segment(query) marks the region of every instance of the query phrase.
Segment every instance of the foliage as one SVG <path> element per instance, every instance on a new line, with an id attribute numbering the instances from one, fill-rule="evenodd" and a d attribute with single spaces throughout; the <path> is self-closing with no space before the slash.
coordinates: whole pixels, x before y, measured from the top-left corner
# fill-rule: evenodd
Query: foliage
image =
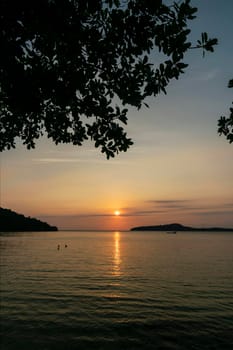
<path id="1" fill-rule="evenodd" d="M 192 47 L 188 39 L 189 32 L 188 21 L 194 19 L 197 9 L 191 6 L 189 0 L 181 1 L 167 5 L 161 0 L 51 0 L 27 1 L 1 0 L 0 5 L 0 43 L 1 47 L 0 64 L 0 150 L 15 148 L 18 136 L 28 148 L 34 148 L 36 140 L 44 133 L 56 143 L 70 143 L 81 146 L 87 138 L 91 138 L 108 158 L 121 151 L 126 151 L 132 143 L 123 127 L 127 122 L 127 110 L 124 105 L 132 105 L 140 110 L 147 96 L 156 96 L 161 92 L 166 93 L 166 87 L 173 78 L 178 79 L 188 65 L 183 62 L 185 52 Z M 207 34 L 203 32 L 202 39 L 196 45 L 204 51 L 213 51 L 213 46 L 217 43 L 217 39 L 208 39 Z M 153 62 L 160 61 L 156 67 Z"/>
<path id="2" fill-rule="evenodd" d="M 227 140 L 231 143 L 233 142 L 233 108 L 230 108 L 230 114 L 228 118 L 224 117 L 226 116 L 221 116 L 218 122 L 218 131 L 221 136 L 221 134 L 225 135 Z M 232 78 L 229 82 L 228 87 L 231 88 L 233 87 L 233 80 Z M 233 105 L 233 102 L 232 103 Z"/>

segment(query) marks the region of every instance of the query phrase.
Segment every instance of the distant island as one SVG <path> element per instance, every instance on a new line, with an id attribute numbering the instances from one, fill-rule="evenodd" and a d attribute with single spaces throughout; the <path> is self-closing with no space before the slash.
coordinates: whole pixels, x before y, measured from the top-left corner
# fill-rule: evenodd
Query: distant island
<path id="1" fill-rule="evenodd" d="M 26 217 L 24 215 L 20 214 L 8 209 L 0 208 L 0 231 L 2 232 L 21 231 L 56 231 L 58 230 L 56 226 L 51 226 L 47 223 L 34 218 Z"/>
<path id="2" fill-rule="evenodd" d="M 161 225 L 151 226 L 142 226 L 131 228 L 131 231 L 164 231 L 168 232 L 187 231 L 193 231 L 197 232 L 200 231 L 211 232 L 224 231 L 229 232 L 233 232 L 233 228 L 223 228 L 219 227 L 203 228 L 195 228 L 187 226 L 183 226 L 182 224 L 174 223 L 170 224 Z"/>

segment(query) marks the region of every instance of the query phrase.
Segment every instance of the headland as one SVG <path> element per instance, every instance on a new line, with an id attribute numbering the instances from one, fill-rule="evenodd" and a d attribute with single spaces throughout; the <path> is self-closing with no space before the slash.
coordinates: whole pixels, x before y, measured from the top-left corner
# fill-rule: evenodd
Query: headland
<path id="1" fill-rule="evenodd" d="M 0 231 L 3 232 L 13 232 L 20 231 L 18 232 L 27 231 L 58 231 L 58 228 L 56 226 L 52 226 L 45 222 L 43 222 L 37 219 L 29 217 L 25 217 L 24 215 L 20 214 L 17 213 L 9 209 L 0 208 Z"/>

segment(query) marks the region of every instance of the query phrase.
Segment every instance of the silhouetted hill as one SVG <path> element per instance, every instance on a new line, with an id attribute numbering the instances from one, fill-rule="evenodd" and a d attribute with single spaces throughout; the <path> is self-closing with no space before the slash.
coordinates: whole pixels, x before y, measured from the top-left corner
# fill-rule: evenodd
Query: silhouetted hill
<path id="1" fill-rule="evenodd" d="M 187 226 L 183 226 L 183 225 L 176 223 L 172 223 L 174 224 L 170 224 L 151 226 L 141 226 L 132 228 L 131 231 L 176 231 L 200 231 L 213 232 L 222 231 L 233 232 L 233 228 L 222 228 L 218 227 L 206 228 L 195 228 Z"/>
<path id="2" fill-rule="evenodd" d="M 53 226 L 34 218 L 26 217 L 23 215 L 7 209 L 0 208 L 0 231 L 4 232 L 17 231 L 58 231 L 57 227 Z"/>

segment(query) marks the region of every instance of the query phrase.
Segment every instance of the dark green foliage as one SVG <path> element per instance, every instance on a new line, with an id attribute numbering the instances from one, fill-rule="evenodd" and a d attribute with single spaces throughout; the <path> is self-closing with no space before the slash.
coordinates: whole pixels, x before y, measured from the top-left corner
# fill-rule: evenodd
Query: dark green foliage
<path id="1" fill-rule="evenodd" d="M 14 148 L 18 136 L 28 148 L 34 148 L 36 139 L 45 133 L 56 143 L 70 143 L 81 146 L 87 138 L 91 138 L 108 158 L 121 151 L 126 151 L 132 143 L 121 124 L 127 124 L 127 110 L 123 105 L 131 105 L 140 109 L 146 96 L 156 96 L 161 92 L 166 93 L 166 88 L 171 79 L 178 79 L 188 65 L 183 62 L 184 55 L 191 45 L 188 39 L 189 32 L 188 21 L 193 20 L 197 9 L 192 7 L 188 0 L 183 1 L 167 6 L 160 0 L 51 0 L 29 1 L 1 0 L 0 6 L 0 150 Z M 207 34 L 203 32 L 202 39 L 196 46 L 208 51 L 212 51 L 217 39 L 208 39 Z M 154 66 L 155 56 L 162 61 L 157 67 Z M 120 107 L 115 104 L 119 101 Z"/>
<path id="2" fill-rule="evenodd" d="M 221 136 L 221 134 L 225 135 L 227 140 L 231 143 L 233 142 L 233 108 L 230 108 L 230 114 L 228 118 L 224 117 L 226 116 L 221 116 L 218 122 L 218 131 Z M 228 84 L 228 87 L 231 88 L 233 87 L 233 79 L 231 79 Z M 232 103 L 233 105 L 233 102 Z"/>
<path id="3" fill-rule="evenodd" d="M 4 232 L 17 231 L 57 231 L 57 228 L 34 218 L 26 217 L 24 215 L 18 214 L 15 212 L 8 209 L 6 209 L 0 208 L 0 231 Z"/>
<path id="4" fill-rule="evenodd" d="M 198 45 L 194 48 L 202 48 L 203 52 L 203 58 L 205 55 L 205 51 L 208 51 L 213 52 L 214 50 L 213 46 L 217 44 L 217 40 L 216 38 L 210 39 L 208 38 L 208 34 L 205 32 L 203 32 L 201 36 L 201 40 L 198 40 L 197 43 Z"/>

